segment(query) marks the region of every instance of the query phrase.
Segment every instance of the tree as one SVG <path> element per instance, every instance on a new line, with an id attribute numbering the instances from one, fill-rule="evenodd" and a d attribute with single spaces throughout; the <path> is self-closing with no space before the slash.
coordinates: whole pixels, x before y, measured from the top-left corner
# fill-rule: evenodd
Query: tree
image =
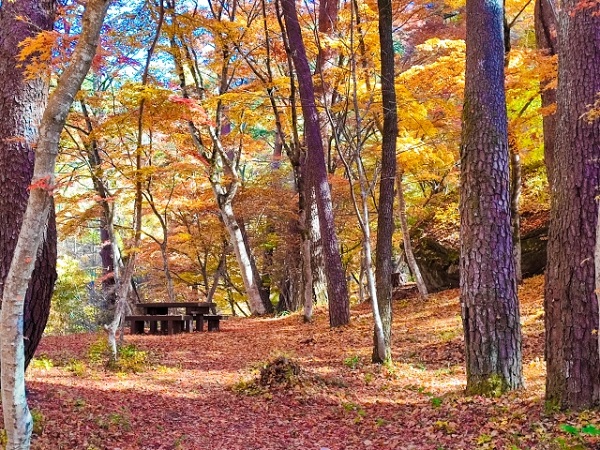
<path id="1" fill-rule="evenodd" d="M 383 109 L 383 125 L 382 156 L 377 233 L 376 262 L 376 280 L 379 312 L 381 317 L 385 342 L 385 356 L 376 351 L 377 344 L 373 352 L 373 360 L 377 362 L 383 362 L 391 358 L 392 286 L 392 238 L 394 230 L 394 219 L 393 208 L 395 195 L 394 190 L 396 175 L 396 141 L 398 133 L 398 122 L 395 86 L 394 47 L 392 32 L 392 0 L 378 0 L 379 14 L 379 31 L 381 50 L 381 77 Z M 377 343 L 377 335 L 374 340 Z"/>
<path id="2" fill-rule="evenodd" d="M 598 302 L 595 287 L 595 272 L 594 251 L 597 241 L 598 204 L 597 197 L 600 184 L 600 126 L 596 113 L 587 116 L 588 106 L 594 104 L 600 89 L 600 36 L 600 21 L 595 4 L 593 8 L 581 7 L 577 0 L 563 2 L 558 18 L 558 72 L 556 126 L 554 161 L 551 167 L 552 181 L 552 197 L 545 294 L 546 355 L 547 364 L 546 397 L 548 402 L 561 408 L 582 409 L 600 405 L 600 362 L 598 352 Z"/>
<path id="3" fill-rule="evenodd" d="M 230 93 L 238 69 L 232 39 L 243 36 L 230 36 L 227 28 L 222 25 L 226 23 L 236 23 L 238 12 L 243 14 L 243 8 L 238 9 L 236 2 L 216 4 L 210 1 L 203 22 L 213 33 L 214 61 L 217 74 L 216 85 L 219 95 L 207 100 L 205 95 L 209 90 L 203 79 L 202 73 L 198 71 L 198 60 L 188 66 L 193 76 L 194 86 L 187 86 L 184 72 L 185 64 L 182 52 L 173 36 L 170 40 L 181 89 L 184 99 L 190 99 L 189 91 L 194 92 L 198 99 L 207 101 L 213 107 L 214 121 L 206 120 L 202 127 L 198 127 L 192 122 L 188 123 L 195 147 L 204 160 L 209 163 L 207 173 L 223 223 L 229 235 L 229 241 L 232 246 L 237 260 L 252 314 L 261 315 L 274 312 L 268 293 L 262 282 L 243 222 L 235 210 L 234 201 L 243 186 L 243 162 L 241 158 L 243 153 L 245 133 L 238 127 L 235 133 L 231 132 L 232 125 L 227 114 L 227 105 L 222 98 Z M 206 132 L 208 139 L 203 139 L 202 131 Z"/>
<path id="4" fill-rule="evenodd" d="M 467 375 L 467 392 L 478 393 L 522 388 L 521 336 L 510 219 L 507 118 L 504 87 L 503 3 L 467 0 L 466 67 L 461 154 L 460 227 L 461 250 L 460 263 L 460 292 L 465 340 Z"/>
<path id="5" fill-rule="evenodd" d="M 4 419 L 4 426 L 7 436 L 7 448 L 11 450 L 27 450 L 31 444 L 32 420 L 25 395 L 23 327 L 23 311 L 25 294 L 34 268 L 35 258 L 45 233 L 52 204 L 52 192 L 54 188 L 54 167 L 61 132 L 64 126 L 71 104 L 89 69 L 97 47 L 101 27 L 109 4 L 109 0 L 88 0 L 84 12 L 82 33 L 76 46 L 70 64 L 62 74 L 55 89 L 50 97 L 42 117 L 35 152 L 35 162 L 29 198 L 18 240 L 4 287 L 0 317 L 1 390 Z"/>
<path id="6" fill-rule="evenodd" d="M 556 90 L 550 85 L 554 78 L 546 76 L 540 82 L 542 106 L 547 110 L 544 116 L 543 123 L 544 147 L 544 157 L 546 166 L 548 182 L 551 187 L 552 185 L 554 160 L 554 143 L 556 135 L 556 115 L 553 109 L 556 102 Z M 535 19 L 535 33 L 538 48 L 546 53 L 547 56 L 553 56 L 557 54 L 556 43 L 557 23 L 555 0 L 536 0 L 534 13 Z"/>
<path id="7" fill-rule="evenodd" d="M 4 81 L 0 87 L 0 181 L 0 275 L 0 299 L 14 252 L 29 193 L 28 188 L 33 174 L 34 146 L 38 136 L 38 127 L 47 100 L 48 86 L 43 77 L 27 80 L 22 66 L 17 63 L 20 42 L 30 38 L 40 30 L 49 30 L 53 27 L 54 2 L 42 0 L 25 0 L 17 2 L 4 2 L 0 4 L 0 61 L 0 75 Z M 26 294 L 24 310 L 25 356 L 25 367 L 29 363 L 41 338 L 50 310 L 50 301 L 56 276 L 56 225 L 52 208 L 43 244 L 37 258 L 29 289 Z"/>
<path id="8" fill-rule="evenodd" d="M 335 230 L 331 194 L 327 178 L 323 144 L 320 133 L 318 114 L 315 102 L 315 91 L 303 41 L 295 4 L 293 0 L 280 0 L 285 21 L 287 34 L 290 46 L 293 50 L 292 56 L 297 76 L 302 109 L 304 117 L 305 139 L 307 148 L 304 174 L 310 174 L 305 181 L 315 192 L 321 235 L 323 242 L 330 315 L 330 325 L 334 327 L 347 324 L 350 318 L 348 290 L 344 272 L 339 252 L 338 241 Z"/>

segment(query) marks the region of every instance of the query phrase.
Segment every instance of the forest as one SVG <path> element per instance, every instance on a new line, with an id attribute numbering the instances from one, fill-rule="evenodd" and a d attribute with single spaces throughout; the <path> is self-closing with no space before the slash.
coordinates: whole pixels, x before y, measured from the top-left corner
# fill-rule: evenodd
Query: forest
<path id="1" fill-rule="evenodd" d="M 3 426 L 0 441 L 8 449 L 380 449 L 600 449 L 600 361 L 599 336 L 600 248 L 598 195 L 600 183 L 600 14 L 597 3 L 585 0 L 425 1 L 417 0 L 0 0 L 0 377 Z M 174 304 L 186 314 L 168 314 Z"/>

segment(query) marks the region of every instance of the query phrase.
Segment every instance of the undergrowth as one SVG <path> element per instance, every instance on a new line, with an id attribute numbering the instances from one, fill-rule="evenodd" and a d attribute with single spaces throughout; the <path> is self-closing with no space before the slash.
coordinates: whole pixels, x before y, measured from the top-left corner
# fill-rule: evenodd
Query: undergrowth
<path id="1" fill-rule="evenodd" d="M 133 344 L 126 344 L 118 348 L 118 355 L 116 361 L 112 358 L 110 349 L 107 340 L 101 336 L 95 342 L 91 344 L 87 354 L 91 365 L 103 365 L 108 369 L 116 372 L 129 373 L 137 373 L 145 371 L 150 366 L 150 356 L 148 352 L 139 349 Z"/>

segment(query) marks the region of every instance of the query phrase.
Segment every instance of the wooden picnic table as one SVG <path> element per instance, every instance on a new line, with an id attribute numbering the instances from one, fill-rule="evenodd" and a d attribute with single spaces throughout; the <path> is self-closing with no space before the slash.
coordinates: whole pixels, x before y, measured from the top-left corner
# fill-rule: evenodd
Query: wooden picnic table
<path id="1" fill-rule="evenodd" d="M 149 330 L 151 334 L 163 333 L 172 334 L 178 332 L 192 332 L 192 323 L 195 322 L 195 331 L 203 331 L 204 327 L 204 321 L 206 320 L 208 324 L 208 331 L 219 331 L 219 324 L 220 320 L 225 318 L 224 316 L 210 313 L 215 311 L 216 307 L 215 303 L 201 302 L 148 302 L 135 305 L 143 311 L 142 315 L 127 316 L 126 318 L 130 323 L 132 334 L 143 334 L 145 322 L 149 323 Z M 169 310 L 180 309 L 185 309 L 185 314 L 175 314 Z M 157 328 L 160 323 L 160 330 Z"/>

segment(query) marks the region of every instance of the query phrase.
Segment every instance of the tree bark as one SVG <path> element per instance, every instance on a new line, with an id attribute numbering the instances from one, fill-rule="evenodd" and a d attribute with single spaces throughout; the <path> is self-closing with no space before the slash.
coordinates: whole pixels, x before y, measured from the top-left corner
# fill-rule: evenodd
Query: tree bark
<path id="1" fill-rule="evenodd" d="M 114 208 L 109 199 L 111 195 L 107 187 L 104 177 L 98 141 L 94 138 L 89 139 L 95 129 L 87 106 L 84 101 L 80 101 L 81 108 L 86 125 L 86 132 L 83 138 L 90 140 L 85 145 L 90 172 L 94 188 L 101 200 L 102 213 L 100 217 L 100 238 L 101 246 L 100 255 L 102 263 L 102 290 L 105 308 L 115 305 L 116 300 L 116 286 L 118 282 L 120 266 L 119 251 L 114 232 Z"/>
<path id="2" fill-rule="evenodd" d="M 333 66 L 332 62 L 337 52 L 328 45 L 324 45 L 319 41 L 319 46 L 316 63 L 315 74 L 318 78 L 315 88 L 315 97 L 321 101 L 321 107 L 318 111 L 318 123 L 322 142 L 328 155 L 328 162 L 332 153 L 331 141 L 333 126 L 329 119 L 329 113 L 334 94 L 333 86 L 327 81 L 326 74 Z M 309 212 L 307 216 L 309 231 L 310 229 L 312 268 L 313 273 L 312 278 L 314 294 L 317 304 L 327 304 L 329 300 L 327 289 L 327 275 L 324 269 L 324 251 L 320 228 L 320 222 L 316 202 L 316 193 L 313 185 L 308 182 L 306 197 Z M 333 37 L 338 21 L 338 0 L 320 0 L 317 24 L 319 35 Z M 308 158 L 303 160 L 303 169 L 311 171 L 311 167 L 307 166 Z M 327 164 L 327 171 L 331 170 L 331 164 Z"/>
<path id="3" fill-rule="evenodd" d="M 43 114 L 35 154 L 34 172 L 30 189 L 30 195 L 12 262 L 5 282 L 2 301 L 3 307 L 0 316 L 0 337 L 2 401 L 4 418 L 4 425 L 7 435 L 7 450 L 29 449 L 32 429 L 32 420 L 25 395 L 23 331 L 23 310 L 25 294 L 34 268 L 35 258 L 45 233 L 52 203 L 52 190 L 54 186 L 54 169 L 60 136 L 72 102 L 90 66 L 97 47 L 100 31 L 109 2 L 105 0 L 88 0 L 84 14 L 82 32 L 71 59 L 71 63 L 62 74 Z"/>
<path id="4" fill-rule="evenodd" d="M 521 335 L 514 263 L 510 216 L 507 118 L 504 85 L 504 57 L 503 6 L 501 1 L 467 0 L 466 71 L 461 154 L 461 190 L 460 205 L 461 221 L 460 292 L 465 341 L 467 376 L 467 393 L 495 394 L 522 387 Z"/>
<path id="5" fill-rule="evenodd" d="M 535 27 L 535 33 L 538 48 L 543 51 L 549 56 L 553 56 L 557 54 L 556 44 L 557 34 L 557 27 L 556 6 L 554 0 L 536 0 L 534 9 Z M 554 112 L 544 115 L 543 120 L 544 146 L 544 158 L 549 186 L 552 190 L 553 181 L 554 153 L 556 129 L 556 114 Z M 540 82 L 542 107 L 546 108 L 550 107 L 556 103 L 556 90 L 548 88 L 548 84 L 553 80 L 552 77 L 546 76 Z"/>
<path id="6" fill-rule="evenodd" d="M 33 175 L 34 157 L 34 145 L 38 137 L 38 129 L 42 114 L 47 102 L 48 88 L 47 82 L 41 78 L 26 80 L 22 69 L 17 63 L 20 42 L 42 30 L 51 30 L 53 25 L 54 9 L 54 0 L 25 0 L 17 2 L 4 2 L 0 7 L 0 62 L 0 77 L 3 81 L 0 87 L 0 188 L 2 194 L 0 198 L 0 299 L 2 295 L 4 283 L 10 267 L 26 207 L 29 194 L 28 188 Z M 26 295 L 24 311 L 25 355 L 25 368 L 29 363 L 40 340 L 48 318 L 52 293 L 56 276 L 56 230 L 53 207 L 47 228 Z M 20 15 L 28 20 L 19 19 Z"/>
<path id="7" fill-rule="evenodd" d="M 306 225 L 308 232 L 310 255 L 310 266 L 312 273 L 310 286 L 312 291 L 311 296 L 314 296 L 316 304 L 327 305 L 329 301 L 327 282 L 327 275 L 325 271 L 325 265 L 324 246 L 322 237 L 315 188 L 308 182 L 304 182 L 305 192 L 306 221 Z M 305 159 L 302 170 L 310 172 L 310 167 Z M 303 180 L 309 180 L 311 176 L 307 172 Z"/>
<path id="8" fill-rule="evenodd" d="M 393 209 L 395 194 L 394 190 L 396 175 L 396 143 L 398 132 L 395 84 L 394 50 L 393 41 L 393 13 L 391 0 L 378 0 L 379 16 L 379 28 L 381 63 L 381 82 L 383 109 L 383 127 L 381 173 L 380 184 L 376 252 L 376 281 L 379 311 L 383 328 L 386 350 L 386 358 L 391 358 L 392 290 L 392 274 L 393 270 L 392 251 L 392 237 L 395 229 Z M 373 352 L 373 362 L 385 362 Z"/>
<path id="9" fill-rule="evenodd" d="M 307 159 L 305 163 L 312 174 L 307 182 L 315 191 L 321 234 L 324 250 L 325 269 L 327 277 L 327 285 L 329 304 L 330 325 L 334 327 L 347 324 L 350 318 L 349 299 L 344 270 L 342 265 L 334 223 L 333 209 L 325 162 L 323 144 L 320 134 L 318 114 L 315 102 L 314 87 L 299 24 L 294 0 L 281 0 L 289 44 L 294 49 L 292 56 L 298 80 L 301 101 L 304 118 Z"/>
<path id="10" fill-rule="evenodd" d="M 589 120 L 585 115 L 589 105 L 594 103 L 600 90 L 600 18 L 597 14 L 597 4 L 589 8 L 580 8 L 577 0 L 565 1 L 559 14 L 558 43 L 559 70 L 557 91 L 556 136 L 554 152 L 552 197 L 545 295 L 546 354 L 547 365 L 546 398 L 552 405 L 570 409 L 582 409 L 600 405 L 600 362 L 598 352 L 598 302 L 595 287 L 594 249 L 597 244 L 598 197 L 600 182 L 600 124 L 597 119 Z"/>
<path id="11" fill-rule="evenodd" d="M 242 232 L 229 201 L 219 204 L 221 214 L 225 227 L 229 234 L 229 240 L 233 248 L 239 266 L 250 308 L 251 313 L 255 315 L 263 315 L 273 311 L 272 304 L 269 311 L 263 300 L 260 284 L 260 280 L 257 275 L 257 269 L 253 267 L 254 259 L 246 245 Z M 219 193 L 214 194 L 219 198 Z"/>

